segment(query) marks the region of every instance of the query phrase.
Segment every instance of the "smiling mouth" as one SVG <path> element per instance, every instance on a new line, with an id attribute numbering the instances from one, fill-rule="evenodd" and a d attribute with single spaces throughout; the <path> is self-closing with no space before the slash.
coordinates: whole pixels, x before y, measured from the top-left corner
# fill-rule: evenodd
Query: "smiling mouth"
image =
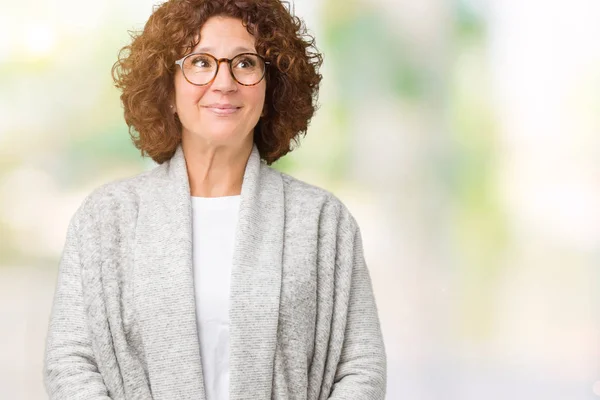
<path id="1" fill-rule="evenodd" d="M 218 115 L 228 115 L 233 114 L 240 110 L 241 107 L 229 107 L 225 108 L 221 107 L 204 107 L 206 108 L 214 113 Z"/>

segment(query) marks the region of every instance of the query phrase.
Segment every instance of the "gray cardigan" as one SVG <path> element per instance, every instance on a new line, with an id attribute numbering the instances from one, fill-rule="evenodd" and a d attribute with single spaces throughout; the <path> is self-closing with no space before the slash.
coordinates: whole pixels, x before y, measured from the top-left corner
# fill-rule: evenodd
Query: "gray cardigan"
<path id="1" fill-rule="evenodd" d="M 105 184 L 88 195 L 70 221 L 59 269 L 45 349 L 44 382 L 50 399 L 106 399 L 205 400 L 204 387 L 196 322 L 192 265 L 191 199 L 184 153 L 180 144 L 171 160 L 135 176 Z M 386 357 L 370 276 L 364 258 L 360 230 L 354 218 L 341 201 L 331 193 L 273 169 L 263 162 L 255 144 L 244 171 L 232 268 L 230 303 L 230 399 L 258 400 L 385 399 Z"/>

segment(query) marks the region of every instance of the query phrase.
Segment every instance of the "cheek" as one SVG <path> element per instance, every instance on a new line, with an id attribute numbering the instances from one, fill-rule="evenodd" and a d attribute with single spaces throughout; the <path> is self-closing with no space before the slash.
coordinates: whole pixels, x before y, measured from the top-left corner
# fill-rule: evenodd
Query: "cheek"
<path id="1" fill-rule="evenodd" d="M 175 96 L 180 106 L 193 105 L 198 103 L 207 91 L 207 87 L 195 86 L 188 83 L 182 76 L 178 76 L 175 81 Z"/>
<path id="2" fill-rule="evenodd" d="M 262 90 L 258 90 L 249 94 L 248 98 L 249 98 L 255 112 L 261 113 L 264 105 L 265 99 L 265 92 L 263 88 Z"/>
<path id="3" fill-rule="evenodd" d="M 206 88 L 202 87 L 188 87 L 183 94 L 183 99 L 185 104 L 192 105 L 196 105 L 200 102 L 207 90 Z"/>

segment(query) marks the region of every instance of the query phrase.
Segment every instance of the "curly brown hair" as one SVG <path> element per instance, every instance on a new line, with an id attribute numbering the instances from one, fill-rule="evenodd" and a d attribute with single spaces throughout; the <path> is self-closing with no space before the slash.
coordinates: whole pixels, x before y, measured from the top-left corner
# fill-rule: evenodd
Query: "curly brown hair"
<path id="1" fill-rule="evenodd" d="M 171 158 L 181 140 L 182 125 L 177 115 L 168 111 L 174 90 L 175 61 L 194 49 L 199 42 L 199 32 L 204 23 L 213 16 L 226 16 L 241 19 L 244 26 L 255 39 L 255 46 L 258 53 L 271 63 L 266 73 L 265 116 L 261 117 L 254 130 L 254 139 L 261 156 L 269 165 L 292 150 L 292 140 L 297 144 L 299 135 L 305 134 L 309 123 L 318 107 L 317 100 L 319 85 L 322 78 L 319 72 L 323 57 L 315 47 L 315 39 L 308 33 L 303 21 L 291 12 L 289 2 L 277 0 L 170 0 L 155 7 L 142 32 L 128 31 L 133 42 L 119 50 L 117 62 L 113 65 L 111 72 L 116 87 L 122 91 L 120 98 L 124 107 L 124 115 L 133 143 L 141 152 L 142 156 L 148 156 L 160 164 Z"/>

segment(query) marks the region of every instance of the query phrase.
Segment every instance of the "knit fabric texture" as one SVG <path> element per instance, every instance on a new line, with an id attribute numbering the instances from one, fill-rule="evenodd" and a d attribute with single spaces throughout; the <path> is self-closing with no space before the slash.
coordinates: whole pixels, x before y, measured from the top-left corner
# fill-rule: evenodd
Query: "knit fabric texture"
<path id="1" fill-rule="evenodd" d="M 60 263 L 46 341 L 43 378 L 50 400 L 111 399 L 169 400 L 206 399 L 201 364 L 195 310 L 192 258 L 192 220 L 189 182 L 183 149 L 180 144 L 172 158 L 149 171 L 102 185 L 88 195 L 71 218 Z M 378 400 L 386 396 L 386 355 L 370 276 L 365 260 L 360 229 L 347 207 L 332 193 L 273 169 L 261 160 L 255 144 L 244 171 L 231 275 L 230 310 L 230 400 L 323 400 L 327 399 Z"/>

